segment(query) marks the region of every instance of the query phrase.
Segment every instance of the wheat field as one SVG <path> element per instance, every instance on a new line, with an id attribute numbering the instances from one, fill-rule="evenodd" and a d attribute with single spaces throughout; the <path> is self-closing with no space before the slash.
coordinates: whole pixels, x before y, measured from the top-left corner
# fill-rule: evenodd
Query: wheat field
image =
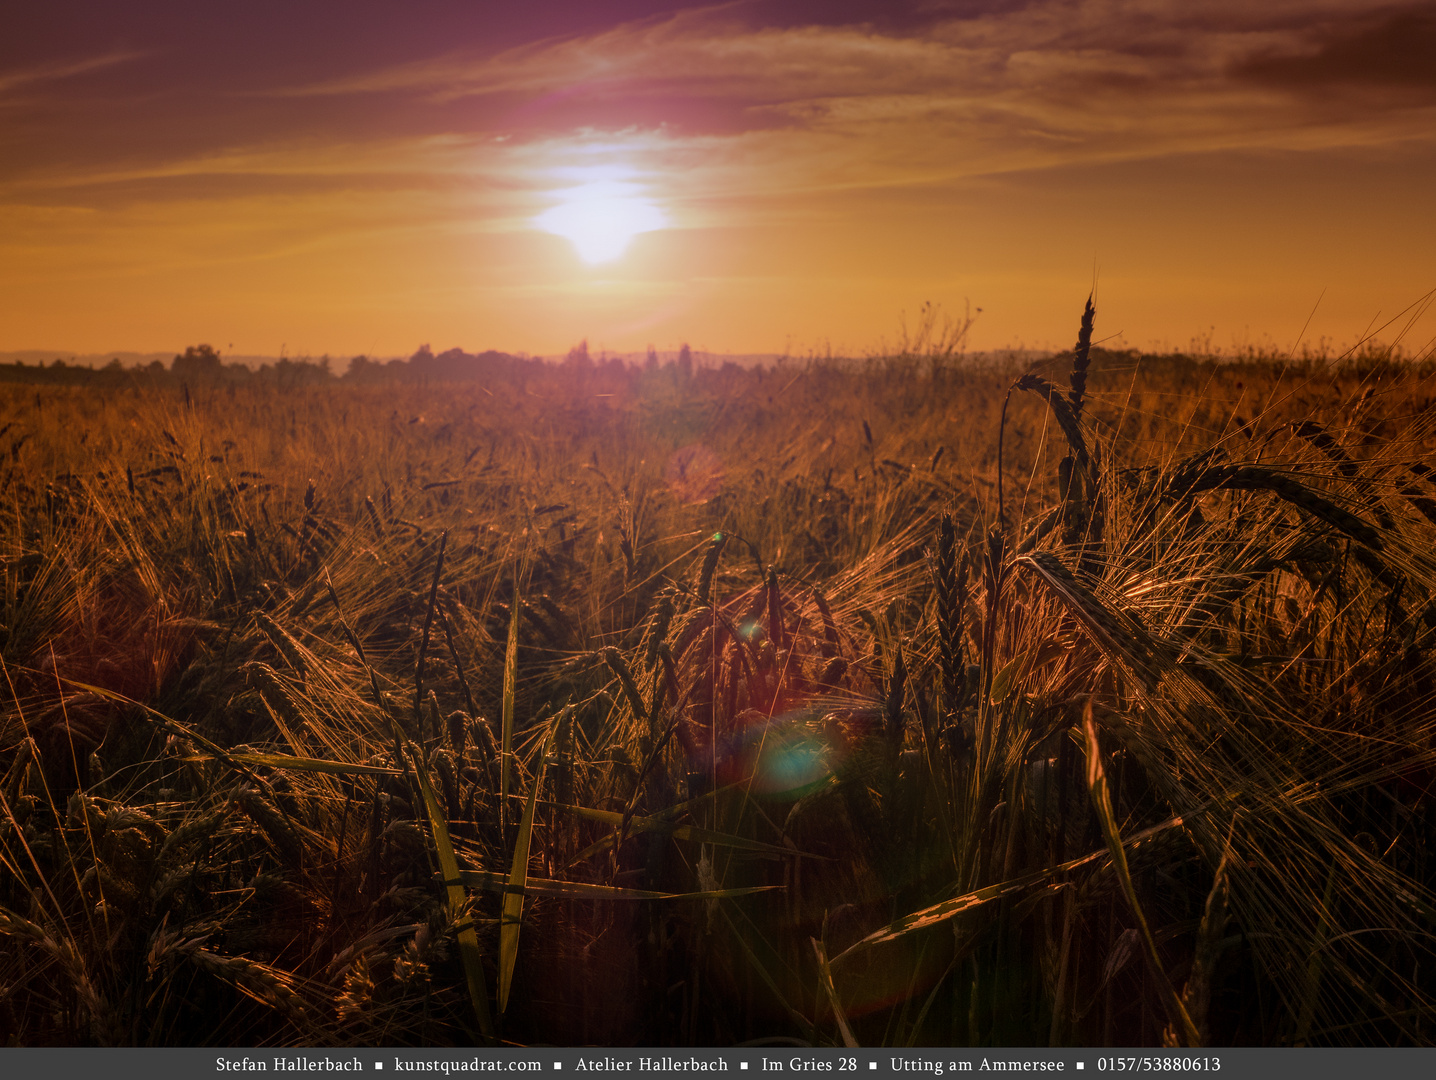
<path id="1" fill-rule="evenodd" d="M 1436 868 L 1430 857 L 1436 777 L 1436 369 L 1371 350 L 1341 358 L 1143 356 L 1092 349 L 1090 307 L 1075 350 L 1033 366 L 924 348 L 859 363 L 808 361 L 755 368 L 492 360 L 476 380 L 119 375 L 67 382 L 0 380 L 4 593 L 0 740 L 0 1036 L 13 1045 L 954 1045 L 1427 1045 L 1436 1040 Z"/>

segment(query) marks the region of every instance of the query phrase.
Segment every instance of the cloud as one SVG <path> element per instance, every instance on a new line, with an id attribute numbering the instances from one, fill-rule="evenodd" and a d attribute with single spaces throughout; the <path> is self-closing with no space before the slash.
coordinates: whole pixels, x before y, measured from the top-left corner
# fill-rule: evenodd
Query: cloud
<path id="1" fill-rule="evenodd" d="M 979 176 L 1235 150 L 1364 148 L 1431 141 L 1436 130 L 1430 66 L 1436 22 L 1417 4 L 1375 6 L 1358 0 L 1215 0 L 1039 0 L 1022 4 L 908 4 L 901 18 L 847 22 L 805 18 L 801 2 L 780 4 L 732 3 L 628 22 L 594 34 L 547 39 L 489 54 L 463 50 L 346 77 L 233 97 L 274 118 L 272 138 L 183 150 L 120 170 L 107 162 L 58 177 L 36 173 L 26 180 L 26 199 L 38 202 L 37 185 L 185 197 L 221 190 L 226 180 L 274 189 L 392 191 L 405 186 L 447 206 L 463 200 L 489 223 L 522 223 L 543 209 L 544 195 L 592 169 L 622 165 L 665 196 L 679 225 L 761 218 L 782 201 L 787 216 L 816 212 L 792 196 L 940 185 Z M 61 77 L 97 66 L 100 60 L 10 75 L 11 80 Z M 375 114 L 391 119 L 382 133 L 364 127 Z"/>
<path id="2" fill-rule="evenodd" d="M 768 100 L 911 87 L 915 80 L 945 81 L 954 50 L 949 44 L 920 38 L 882 35 L 858 26 L 805 26 L 755 29 L 733 20 L 726 8 L 698 10 L 627 24 L 591 36 L 533 43 L 489 56 L 456 53 L 355 76 L 277 90 L 276 94 L 292 97 L 410 93 L 443 102 L 469 97 L 516 94 L 547 95 L 577 88 L 604 97 L 670 96 Z"/>
<path id="3" fill-rule="evenodd" d="M 1235 76 L 1302 90 L 1320 86 L 1339 87 L 1358 85 L 1385 87 L 1409 87 L 1436 91 L 1436 15 L 1425 9 L 1389 11 L 1344 23 L 1327 21 L 1301 35 L 1297 52 L 1263 52 L 1248 58 L 1233 69 Z"/>
<path id="4" fill-rule="evenodd" d="M 1065 144 L 1072 155 L 1161 154 L 1213 147 L 1280 143 L 1288 134 L 1305 145 L 1324 123 L 1333 146 L 1388 136 L 1414 104 L 1409 96 L 1362 100 L 1363 117 L 1304 90 L 1349 81 L 1430 85 L 1436 78 L 1428 60 L 1436 49 L 1436 21 L 1413 5 L 1373 12 L 1352 0 L 1269 0 L 1260 6 L 1219 0 L 1198 5 L 1161 0 L 1043 0 L 1019 7 L 933 19 L 916 32 L 857 25 L 809 24 L 753 25 L 743 19 L 763 5 L 727 5 L 625 24 L 591 36 L 539 42 L 486 57 L 456 53 L 368 74 L 281 91 L 288 96 L 406 95 L 440 105 L 475 98 L 504 102 L 487 122 L 518 137 L 548 137 L 557 131 L 666 125 L 671 130 L 733 135 L 774 128 L 888 142 L 876 125 L 931 125 L 935 139 L 969 138 L 991 151 Z M 1405 138 L 1419 133 L 1422 116 L 1407 115 Z"/>
<path id="5" fill-rule="evenodd" d="M 750 26 L 734 19 L 728 8 L 627 25 L 588 38 L 543 43 L 482 61 L 453 56 L 379 76 L 435 99 L 527 94 L 526 105 L 509 113 L 515 139 L 556 155 L 638 115 L 658 115 L 647 150 L 655 171 L 679 174 L 691 202 L 942 183 L 982 175 L 1235 150 L 1366 148 L 1432 140 L 1436 128 L 1430 107 L 1408 94 L 1346 96 L 1326 92 L 1338 78 L 1355 77 L 1365 59 L 1397 29 L 1426 25 L 1414 8 L 1390 9 L 1379 19 L 1351 0 L 1272 0 L 1259 6 L 1221 1 L 1196 5 L 1155 0 L 1042 0 L 1021 7 L 938 20 L 914 34 L 844 25 Z M 707 110 L 691 115 L 687 102 L 707 101 Z"/>
<path id="6" fill-rule="evenodd" d="M 134 51 L 117 51 L 80 60 L 32 66 L 0 74 L 0 103 L 3 103 L 3 95 L 7 95 L 16 89 L 30 84 L 50 82 L 77 77 L 120 64 L 143 58 L 146 53 Z"/>

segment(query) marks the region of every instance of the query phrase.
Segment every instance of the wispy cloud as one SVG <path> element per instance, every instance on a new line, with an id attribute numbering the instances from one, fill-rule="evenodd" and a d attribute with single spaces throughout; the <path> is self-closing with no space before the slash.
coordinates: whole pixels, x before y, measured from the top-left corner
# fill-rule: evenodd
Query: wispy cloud
<path id="1" fill-rule="evenodd" d="M 1436 42 L 1436 23 L 1423 6 L 1338 0 L 1268 0 L 1260 6 L 1223 0 L 1195 5 L 1164 0 L 1043 0 L 1011 10 L 934 20 L 916 34 L 844 25 L 765 27 L 743 21 L 751 8 L 729 5 L 627 24 L 590 36 L 540 42 L 490 56 L 456 54 L 280 92 L 290 97 L 405 96 L 437 106 L 475 98 L 503 104 L 480 111 L 486 128 L 511 136 L 511 149 L 584 144 L 575 134 L 642 128 L 652 133 L 647 149 L 691 166 L 689 189 L 767 191 L 922 183 L 980 174 L 1233 149 L 1362 147 L 1436 138 L 1436 77 L 1427 61 Z"/>
<path id="2" fill-rule="evenodd" d="M 0 73 L 0 104 L 4 104 L 4 97 L 19 88 L 34 84 L 57 81 L 89 74 L 107 68 L 141 59 L 147 54 L 141 51 L 116 51 L 100 55 L 72 61 L 31 66 Z"/>
<path id="3" fill-rule="evenodd" d="M 915 103 L 929 99 L 949 105 L 1005 93 L 1053 101 L 1075 92 L 1109 102 L 1157 92 L 1165 99 L 1196 98 L 1199 106 L 1214 92 L 1250 94 L 1253 83 L 1277 83 L 1294 90 L 1340 83 L 1436 85 L 1429 59 L 1436 44 L 1436 20 L 1423 4 L 1370 4 L 1361 0 L 1269 0 L 1258 6 L 1221 0 L 1195 5 L 1164 0 L 1039 0 L 1015 10 L 935 21 L 915 35 L 876 31 L 866 25 L 750 26 L 736 18 L 743 5 L 694 10 L 619 26 L 595 35 L 538 42 L 490 56 L 455 53 L 363 74 L 274 91 L 288 97 L 407 93 L 441 103 L 469 97 L 557 94 L 578 88 L 598 106 L 656 96 L 683 102 L 699 97 L 736 101 L 750 107 L 782 107 L 808 122 L 821 115 L 814 102 L 895 96 Z"/>
<path id="4" fill-rule="evenodd" d="M 615 132 L 637 132 L 649 165 L 688 168 L 689 191 L 738 183 L 751 193 L 922 183 L 992 173 L 1235 149 L 1364 147 L 1436 138 L 1436 22 L 1424 5 L 1353 0 L 1265 0 L 1260 6 L 1234 0 L 1041 0 L 946 18 L 934 3 L 917 30 L 867 25 L 761 25 L 764 5 L 727 4 L 626 23 L 595 34 L 539 41 L 489 55 L 464 51 L 268 92 L 276 114 L 265 145 L 197 148 L 135 167 L 156 176 L 250 170 L 362 175 L 504 169 L 566 145 L 583 154 Z M 0 94 L 28 83 L 70 77 L 136 58 L 136 52 L 0 74 Z M 361 130 L 374 114 L 407 117 L 408 136 Z M 113 169 L 75 171 L 88 182 Z M 454 143 L 466 147 L 456 167 Z"/>
<path id="5" fill-rule="evenodd" d="M 1355 87 L 1410 88 L 1430 100 L 1436 88 L 1436 13 L 1425 7 L 1414 9 L 1394 9 L 1343 21 L 1325 20 L 1309 26 L 1296 36 L 1295 47 L 1256 52 L 1235 66 L 1233 75 L 1304 91 L 1322 87 L 1345 90 Z"/>

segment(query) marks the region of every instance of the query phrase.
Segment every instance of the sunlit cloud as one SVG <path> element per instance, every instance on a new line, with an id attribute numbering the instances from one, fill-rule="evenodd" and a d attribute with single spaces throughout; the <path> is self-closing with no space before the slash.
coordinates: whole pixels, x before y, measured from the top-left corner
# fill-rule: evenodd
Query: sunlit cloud
<path id="1" fill-rule="evenodd" d="M 1175 134 L 1224 129 L 1239 143 L 1244 132 L 1297 118 L 1320 121 L 1323 103 L 1289 95 L 1273 95 L 1268 84 L 1278 77 L 1295 89 L 1329 75 L 1372 83 L 1432 81 L 1413 60 L 1436 30 L 1413 4 L 1372 13 L 1371 6 L 1349 0 L 1275 0 L 1257 7 L 1219 2 L 1192 6 L 1157 0 L 1047 0 L 1011 11 L 941 21 L 924 27 L 921 37 L 879 32 L 860 26 L 748 27 L 727 8 L 689 10 L 664 19 L 622 25 L 592 36 L 533 44 L 491 56 L 454 54 L 284 91 L 291 95 L 414 93 L 445 101 L 470 97 L 579 95 L 591 110 L 589 127 L 606 111 L 617 121 L 648 98 L 673 101 L 672 125 L 692 132 L 684 112 L 692 99 L 730 103 L 729 113 L 705 113 L 698 129 L 730 135 L 767 126 L 780 114 L 790 127 L 836 131 L 881 111 L 882 119 L 962 117 L 977 127 L 994 127 L 1014 112 L 1046 117 L 1056 131 L 1086 136 L 1094 114 L 1105 114 L 1105 127 L 1136 139 L 1178 126 Z M 1393 56 L 1398 77 L 1377 62 L 1382 47 Z M 1387 108 L 1405 110 L 1412 101 L 1393 97 Z"/>
<path id="2" fill-rule="evenodd" d="M 739 19 L 742 9 L 724 6 L 627 24 L 584 37 L 535 43 L 489 56 L 456 54 L 284 91 L 295 96 L 414 95 L 438 103 L 474 98 L 505 101 L 483 123 L 506 137 L 507 157 L 517 172 L 536 146 L 546 153 L 588 130 L 594 137 L 639 123 L 644 165 L 682 187 L 687 212 L 717 214 L 721 205 L 761 212 L 755 200 L 820 192 L 908 187 L 996 174 L 1234 150 L 1356 148 L 1436 139 L 1436 94 L 1383 93 L 1382 80 L 1359 61 L 1371 51 L 1331 45 L 1332 36 L 1353 27 L 1379 44 L 1404 17 L 1421 31 L 1427 24 L 1413 8 L 1380 17 L 1353 0 L 1275 0 L 1259 7 L 1222 1 L 1195 6 L 1159 0 L 1048 0 L 1017 9 L 928 23 L 917 36 L 853 26 L 753 27 Z M 1361 99 L 1310 93 L 1311 71 L 1325 55 L 1336 69 L 1368 83 Z M 554 206 L 550 222 L 601 216 Z"/>
<path id="3" fill-rule="evenodd" d="M 211 154 L 155 163 L 150 173 L 350 175 L 356 183 L 388 184 L 398 174 L 446 176 L 467 171 L 508 175 L 541 197 L 553 185 L 534 173 L 535 157 L 620 134 L 639 143 L 636 166 L 682 186 L 686 211 L 786 195 L 941 183 L 968 177 L 1225 150 L 1361 147 L 1436 139 L 1436 87 L 1406 55 L 1436 33 L 1432 21 L 1413 6 L 1373 10 L 1353 0 L 1273 0 L 1256 8 L 1223 0 L 1195 6 L 1160 0 L 1046 0 L 1013 10 L 928 22 L 917 36 L 845 25 L 774 28 L 745 24 L 742 5 L 690 10 L 578 37 L 537 42 L 491 55 L 458 53 L 274 92 L 289 99 L 353 97 L 362 112 L 373 98 L 412 98 L 440 109 L 469 98 L 485 102 L 468 123 L 421 138 L 351 141 L 338 134 L 328 148 L 306 140 L 266 147 L 217 148 Z M 126 180 L 78 171 L 35 179 L 65 185 Z M 1325 74 L 1361 85 L 1361 95 L 1317 93 Z M 1396 52 L 1395 77 L 1372 58 L 1403 33 L 1407 51 Z"/>

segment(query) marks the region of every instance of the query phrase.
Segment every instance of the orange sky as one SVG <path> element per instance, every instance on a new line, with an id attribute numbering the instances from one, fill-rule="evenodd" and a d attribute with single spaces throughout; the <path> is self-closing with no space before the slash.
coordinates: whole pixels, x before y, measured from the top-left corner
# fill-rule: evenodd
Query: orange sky
<path id="1" fill-rule="evenodd" d="M 982 309 L 970 342 L 977 348 L 1070 346 L 1083 300 L 1096 280 L 1099 337 L 1138 347 L 1184 347 L 1201 334 L 1219 348 L 1299 340 L 1350 343 L 1436 288 L 1436 19 L 1427 3 L 1117 0 L 662 3 L 309 3 L 258 2 L 221 14 L 169 0 L 89 1 L 27 11 L 0 43 L 0 349 L 172 351 L 202 340 L 239 354 L 407 355 L 420 345 L 558 353 L 585 337 L 596 350 L 672 349 L 684 341 L 713 352 L 868 352 L 893 343 L 924 301 Z M 1436 315 L 1410 328 L 1404 343 L 1419 350 L 1436 337 Z"/>

